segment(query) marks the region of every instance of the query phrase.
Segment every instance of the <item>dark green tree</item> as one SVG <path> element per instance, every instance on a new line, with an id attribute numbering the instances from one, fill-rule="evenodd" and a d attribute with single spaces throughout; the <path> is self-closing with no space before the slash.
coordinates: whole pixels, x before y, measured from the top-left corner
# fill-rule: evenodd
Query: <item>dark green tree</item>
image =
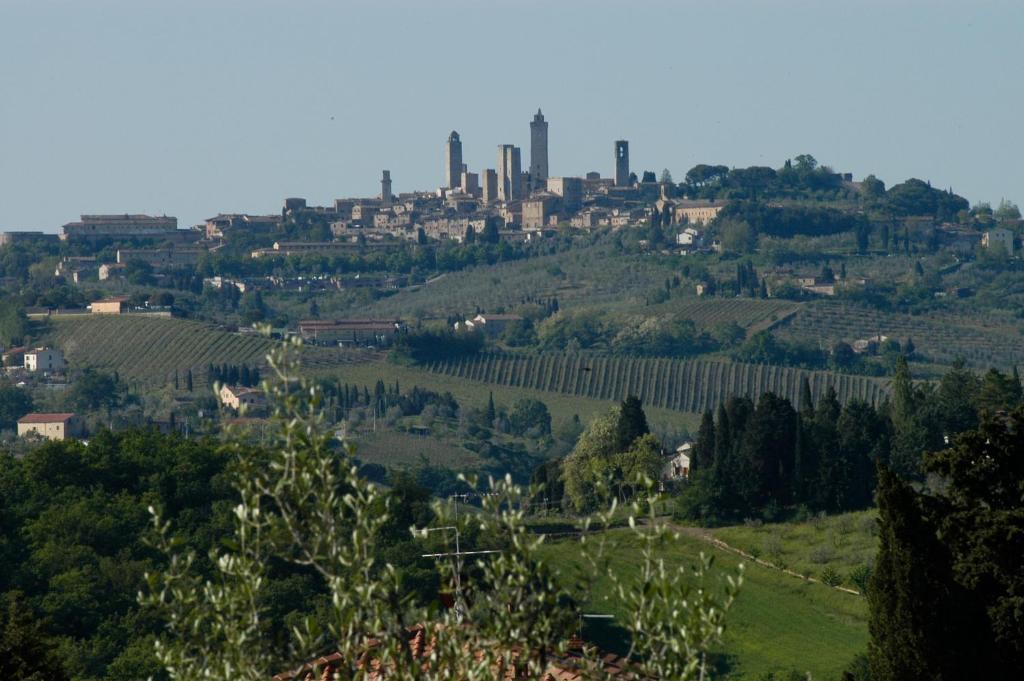
<path id="1" fill-rule="evenodd" d="M 0 430 L 13 430 L 16 426 L 17 420 L 33 410 L 33 401 L 31 395 L 28 391 L 9 384 L 0 384 Z"/>
<path id="2" fill-rule="evenodd" d="M 615 451 L 622 452 L 627 450 L 634 440 L 650 432 L 645 412 L 643 410 L 641 401 L 637 396 L 629 395 L 621 404 L 616 429 Z"/>
<path id="3" fill-rule="evenodd" d="M 953 581 L 949 552 L 938 539 L 935 528 L 923 515 L 917 494 L 884 464 L 880 463 L 878 469 L 879 547 L 875 567 L 868 587 L 870 641 L 869 656 L 872 681 L 924 681 L 978 678 L 991 678 L 979 673 L 984 660 L 977 636 L 977 608 L 972 606 L 966 592 Z"/>
<path id="4" fill-rule="evenodd" d="M 702 417 L 693 448 L 693 455 L 691 459 L 691 471 L 704 470 L 710 470 L 714 464 L 715 440 L 715 429 L 713 416 L 711 410 L 706 410 Z"/>
<path id="5" fill-rule="evenodd" d="M 3 595 L 0 613 L 0 678 L 24 681 L 62 681 L 69 679 L 58 653 L 56 643 L 47 632 L 41 620 L 33 614 L 22 593 L 11 591 Z"/>
<path id="6" fill-rule="evenodd" d="M 984 617 L 979 627 L 985 639 L 970 656 L 977 664 L 973 678 L 1015 679 L 1024 667 L 1024 571 L 1021 560 L 1024 555 L 1024 409 L 1019 409 L 1007 416 L 986 419 L 979 428 L 960 435 L 952 447 L 926 455 L 923 469 L 943 482 L 938 492 L 923 498 L 927 515 L 938 529 L 943 542 L 951 551 L 954 578 L 970 593 L 969 602 L 983 611 Z M 970 626 L 971 619 L 956 619 L 957 625 Z"/>
<path id="7" fill-rule="evenodd" d="M 796 413 L 788 401 L 768 391 L 761 396 L 750 418 L 743 437 L 739 459 L 740 469 L 736 481 L 741 504 L 746 513 L 772 505 L 781 506 L 789 504 L 792 500 L 793 455 L 796 441 Z"/>

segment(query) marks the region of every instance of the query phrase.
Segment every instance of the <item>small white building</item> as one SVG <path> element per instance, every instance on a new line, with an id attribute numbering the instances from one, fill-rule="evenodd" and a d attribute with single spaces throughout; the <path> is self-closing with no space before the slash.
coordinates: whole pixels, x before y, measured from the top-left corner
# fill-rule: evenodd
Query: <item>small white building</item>
<path id="1" fill-rule="evenodd" d="M 223 385 L 220 390 L 219 397 L 223 405 L 237 412 L 244 410 L 253 410 L 262 409 L 266 404 L 265 396 L 260 390 L 252 388 Z"/>
<path id="2" fill-rule="evenodd" d="M 58 349 L 42 347 L 25 352 L 24 357 L 24 368 L 30 372 L 56 372 L 63 371 L 66 367 L 65 361 L 62 352 Z"/>
<path id="3" fill-rule="evenodd" d="M 983 247 L 987 249 L 992 247 L 997 244 L 1002 245 L 1007 254 L 1011 256 L 1014 254 L 1014 242 L 1013 233 L 1009 230 L 1002 228 L 994 228 L 983 233 L 982 242 Z"/>
<path id="4" fill-rule="evenodd" d="M 692 227 L 685 227 L 677 236 L 676 240 L 678 246 L 695 247 L 699 245 L 700 235 L 698 231 Z"/>
<path id="5" fill-rule="evenodd" d="M 689 479 L 691 458 L 693 444 L 689 441 L 681 445 L 673 452 L 668 454 L 664 459 L 662 471 L 662 479 L 668 481 Z"/>

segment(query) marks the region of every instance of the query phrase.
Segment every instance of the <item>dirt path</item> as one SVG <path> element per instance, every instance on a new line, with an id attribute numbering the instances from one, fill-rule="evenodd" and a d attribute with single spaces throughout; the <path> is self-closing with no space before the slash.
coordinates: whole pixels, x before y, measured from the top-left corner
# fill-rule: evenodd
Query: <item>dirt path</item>
<path id="1" fill-rule="evenodd" d="M 775 570 L 804 581 L 826 585 L 818 579 L 802 575 L 789 569 L 780 567 L 768 561 L 760 559 L 713 536 L 709 529 L 677 525 L 672 523 L 671 528 L 685 536 L 705 542 L 718 549 L 738 555 L 745 559 L 764 567 Z M 862 595 L 858 591 L 842 586 L 831 586 L 836 590 L 855 595 Z"/>

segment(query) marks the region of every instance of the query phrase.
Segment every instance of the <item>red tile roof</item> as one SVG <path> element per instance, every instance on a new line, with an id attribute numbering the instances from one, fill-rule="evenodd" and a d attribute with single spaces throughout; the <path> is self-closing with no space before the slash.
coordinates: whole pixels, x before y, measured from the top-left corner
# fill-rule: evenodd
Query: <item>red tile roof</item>
<path id="1" fill-rule="evenodd" d="M 65 422 L 76 416 L 74 413 L 31 413 L 21 417 L 18 421 L 19 424 L 37 424 L 61 422 Z"/>

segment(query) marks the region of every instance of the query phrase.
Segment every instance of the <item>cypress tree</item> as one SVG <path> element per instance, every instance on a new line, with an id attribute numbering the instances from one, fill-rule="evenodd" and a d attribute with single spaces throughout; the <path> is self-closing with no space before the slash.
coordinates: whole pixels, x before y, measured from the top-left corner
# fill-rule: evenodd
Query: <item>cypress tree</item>
<path id="1" fill-rule="evenodd" d="M 193 378 L 191 369 L 188 369 L 186 376 L 186 390 L 191 393 L 193 390 Z"/>
<path id="2" fill-rule="evenodd" d="M 813 427 L 814 451 L 815 459 L 812 463 L 807 456 L 803 463 L 806 468 L 814 468 L 814 487 L 813 502 L 815 507 L 819 509 L 833 511 L 838 509 L 846 478 L 843 471 L 843 463 L 839 447 L 838 422 L 841 410 L 834 387 L 830 386 L 816 409 Z"/>
<path id="3" fill-rule="evenodd" d="M 489 398 L 486 413 L 486 418 L 489 425 L 493 423 L 496 418 L 496 410 L 493 398 L 493 393 L 492 390 L 489 394 Z"/>
<path id="4" fill-rule="evenodd" d="M 637 438 L 649 433 L 649 426 L 639 398 L 633 395 L 628 395 L 621 405 L 616 430 L 616 452 L 625 452 Z"/>
<path id="5" fill-rule="evenodd" d="M 179 390 L 179 378 L 178 371 L 179 370 L 175 369 L 174 376 L 174 390 L 177 391 Z"/>
<path id="6" fill-rule="evenodd" d="M 881 462 L 878 467 L 879 546 L 875 568 L 869 583 L 869 661 L 872 681 L 927 681 L 977 678 L 976 638 L 973 613 L 965 594 L 952 580 L 949 554 L 936 537 L 935 528 L 924 519 L 916 493 Z"/>
<path id="7" fill-rule="evenodd" d="M 710 410 L 706 410 L 702 417 L 693 449 L 693 455 L 690 463 L 691 471 L 701 470 L 703 471 L 710 470 L 714 464 L 715 438 L 715 430 L 713 417 Z"/>

